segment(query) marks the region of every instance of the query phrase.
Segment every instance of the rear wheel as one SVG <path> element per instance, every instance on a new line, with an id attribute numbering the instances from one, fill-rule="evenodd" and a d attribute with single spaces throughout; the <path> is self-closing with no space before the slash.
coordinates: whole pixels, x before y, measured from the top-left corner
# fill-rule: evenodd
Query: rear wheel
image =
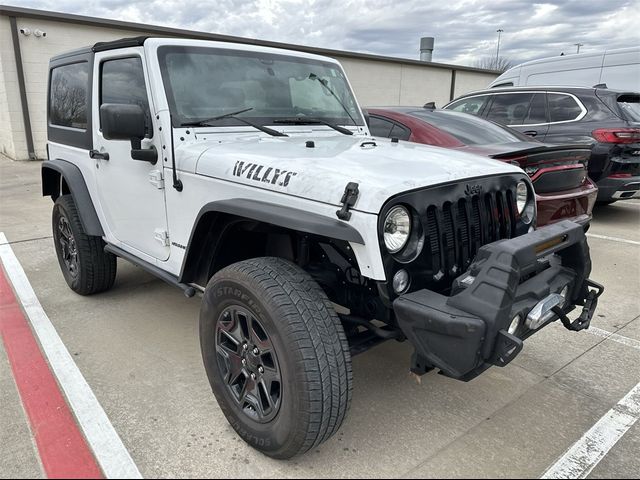
<path id="1" fill-rule="evenodd" d="M 237 433 L 250 445 L 269 456 L 283 460 L 303 453 L 325 441 L 339 429 L 350 405 L 352 389 L 351 361 L 347 341 L 340 321 L 326 295 L 307 273 L 295 265 L 278 258 L 258 258 L 237 263 L 222 270 L 213 277 L 205 290 L 200 318 L 200 338 L 205 368 L 213 391 L 224 414 Z"/>
<path id="2" fill-rule="evenodd" d="M 76 207 L 71 195 L 62 195 L 54 203 L 52 219 L 53 236 L 58 260 L 64 277 L 69 287 L 77 293 L 83 295 L 88 295 L 108 290 L 114 283 L 116 274 L 117 260 L 115 256 L 104 251 L 105 244 L 101 237 L 87 235 L 84 230 Z"/>

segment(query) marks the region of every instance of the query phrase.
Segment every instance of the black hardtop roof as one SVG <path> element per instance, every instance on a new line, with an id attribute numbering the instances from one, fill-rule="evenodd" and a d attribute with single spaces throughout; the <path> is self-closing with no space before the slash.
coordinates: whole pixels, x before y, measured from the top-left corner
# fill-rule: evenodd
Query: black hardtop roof
<path id="1" fill-rule="evenodd" d="M 122 38 L 117 40 L 106 42 L 99 42 L 93 45 L 92 50 L 93 52 L 97 52 L 130 47 L 142 46 L 144 43 L 151 36 L 140 36 L 134 37 Z"/>
<path id="2" fill-rule="evenodd" d="M 150 36 L 139 36 L 137 37 L 131 37 L 118 39 L 113 41 L 103 42 L 99 42 L 93 45 L 80 48 L 75 50 L 62 53 L 51 58 L 52 61 L 85 54 L 111 50 L 130 47 L 142 46 L 147 39 L 152 37 Z"/>

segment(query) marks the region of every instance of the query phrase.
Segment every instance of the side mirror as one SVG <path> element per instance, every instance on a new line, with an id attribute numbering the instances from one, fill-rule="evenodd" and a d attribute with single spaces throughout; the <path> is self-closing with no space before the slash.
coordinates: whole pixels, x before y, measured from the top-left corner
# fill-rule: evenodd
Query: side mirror
<path id="1" fill-rule="evenodd" d="M 154 165 L 157 161 L 157 151 L 153 145 L 150 149 L 142 149 L 141 142 L 145 135 L 145 113 L 141 106 L 133 104 L 103 104 L 100 108 L 100 119 L 103 137 L 107 140 L 129 140 L 131 143 L 131 155 L 133 159 L 150 162 Z"/>

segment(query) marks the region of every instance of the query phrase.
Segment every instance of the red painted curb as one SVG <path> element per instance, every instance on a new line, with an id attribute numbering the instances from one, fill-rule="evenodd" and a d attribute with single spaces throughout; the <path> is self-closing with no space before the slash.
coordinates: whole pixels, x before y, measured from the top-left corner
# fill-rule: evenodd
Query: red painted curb
<path id="1" fill-rule="evenodd" d="M 73 416 L 43 355 L 4 272 L 0 267 L 0 331 L 18 390 L 29 421 L 43 467 L 48 478 L 104 478 L 100 469 Z"/>

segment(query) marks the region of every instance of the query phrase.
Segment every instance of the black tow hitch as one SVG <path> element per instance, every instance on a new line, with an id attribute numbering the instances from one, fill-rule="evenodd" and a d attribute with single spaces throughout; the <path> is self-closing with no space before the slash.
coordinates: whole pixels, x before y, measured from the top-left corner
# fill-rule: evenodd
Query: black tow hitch
<path id="1" fill-rule="evenodd" d="M 573 322 L 569 319 L 560 306 L 553 307 L 552 311 L 558 316 L 565 328 L 571 331 L 580 331 L 589 328 L 593 315 L 597 306 L 598 300 L 604 290 L 604 286 L 591 280 L 587 279 L 586 281 L 587 287 L 595 288 L 595 290 L 589 290 L 589 291 L 584 301 L 584 305 L 580 316 Z"/>

